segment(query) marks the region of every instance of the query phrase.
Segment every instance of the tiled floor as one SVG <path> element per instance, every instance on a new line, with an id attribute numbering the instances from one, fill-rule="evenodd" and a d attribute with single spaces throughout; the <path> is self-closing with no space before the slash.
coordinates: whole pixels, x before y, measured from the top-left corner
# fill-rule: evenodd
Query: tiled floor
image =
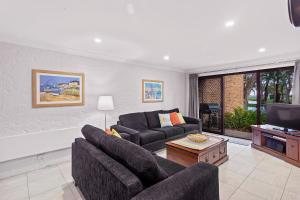
<path id="1" fill-rule="evenodd" d="M 228 146 L 228 153 L 231 159 L 219 167 L 220 191 L 221 200 L 260 200 L 269 199 L 295 200 L 300 199 L 300 169 L 259 151 L 255 150 L 250 147 L 229 143 Z M 67 162 L 31 172 L 6 179 L 0 180 L 0 199 L 7 200 L 65 200 L 82 199 L 81 195 L 74 186 L 71 174 L 71 162 Z M 166 151 L 163 150 L 157 153 L 165 158 Z"/>

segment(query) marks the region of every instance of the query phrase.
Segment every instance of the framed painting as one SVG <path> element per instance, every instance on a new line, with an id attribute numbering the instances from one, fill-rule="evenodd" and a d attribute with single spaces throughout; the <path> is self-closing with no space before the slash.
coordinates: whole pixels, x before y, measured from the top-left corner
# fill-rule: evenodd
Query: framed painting
<path id="1" fill-rule="evenodd" d="M 85 79 L 83 73 L 76 73 L 55 71 L 41 70 L 32 70 L 32 107 L 36 108 L 39 107 L 49 107 L 72 106 L 80 106 L 84 105 L 84 83 Z"/>
<path id="2" fill-rule="evenodd" d="M 164 92 L 164 83 L 163 81 L 151 80 L 142 80 L 142 90 L 143 98 L 142 96 L 143 102 L 144 103 L 148 103 L 163 102 Z"/>

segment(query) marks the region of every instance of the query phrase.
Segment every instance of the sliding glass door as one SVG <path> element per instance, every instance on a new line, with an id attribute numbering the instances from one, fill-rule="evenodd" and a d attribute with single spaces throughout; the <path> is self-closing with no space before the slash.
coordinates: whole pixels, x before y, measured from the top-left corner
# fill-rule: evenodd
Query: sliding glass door
<path id="1" fill-rule="evenodd" d="M 200 111 L 199 115 L 202 120 L 203 124 L 203 130 L 205 131 L 222 134 L 223 126 L 223 97 L 222 99 L 223 93 L 223 77 L 221 76 L 219 77 L 214 77 L 199 79 L 199 95 L 200 107 Z"/>
<path id="2" fill-rule="evenodd" d="M 291 103 L 292 99 L 292 91 L 293 67 L 287 67 L 285 68 L 247 72 L 206 77 L 199 77 L 199 83 L 200 117 L 203 122 L 203 130 L 210 132 L 217 133 L 240 138 L 251 139 L 251 125 L 256 124 L 266 124 L 266 105 L 274 103 Z"/>

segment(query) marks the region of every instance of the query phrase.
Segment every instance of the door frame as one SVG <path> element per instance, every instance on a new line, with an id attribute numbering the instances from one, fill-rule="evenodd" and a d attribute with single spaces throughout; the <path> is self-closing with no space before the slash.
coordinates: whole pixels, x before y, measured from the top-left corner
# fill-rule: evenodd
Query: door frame
<path id="1" fill-rule="evenodd" d="M 222 79 L 221 80 L 221 109 L 221 132 L 214 131 L 210 131 L 211 133 L 215 133 L 223 135 L 225 134 L 224 123 L 224 96 L 225 92 L 224 83 L 224 77 L 230 75 L 234 75 L 250 73 L 255 73 L 256 75 L 256 88 L 257 92 L 256 97 L 257 101 L 256 108 L 256 124 L 259 125 L 261 124 L 261 97 L 260 93 L 261 89 L 261 73 L 266 72 L 277 70 L 280 71 L 291 69 L 291 70 L 294 69 L 294 66 L 286 66 L 288 67 L 272 68 L 268 69 L 256 70 L 240 72 L 230 73 L 214 75 L 204 76 L 199 76 L 198 79 L 198 86 L 199 84 L 201 79 L 218 78 Z"/>

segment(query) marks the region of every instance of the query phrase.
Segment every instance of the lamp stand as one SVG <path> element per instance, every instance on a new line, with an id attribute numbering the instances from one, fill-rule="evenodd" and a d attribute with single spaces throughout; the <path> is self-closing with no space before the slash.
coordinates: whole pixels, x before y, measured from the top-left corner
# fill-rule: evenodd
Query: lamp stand
<path id="1" fill-rule="evenodd" d="M 106 114 L 107 114 L 105 110 L 104 114 L 105 112 L 105 132 L 107 128 L 107 119 Z"/>

